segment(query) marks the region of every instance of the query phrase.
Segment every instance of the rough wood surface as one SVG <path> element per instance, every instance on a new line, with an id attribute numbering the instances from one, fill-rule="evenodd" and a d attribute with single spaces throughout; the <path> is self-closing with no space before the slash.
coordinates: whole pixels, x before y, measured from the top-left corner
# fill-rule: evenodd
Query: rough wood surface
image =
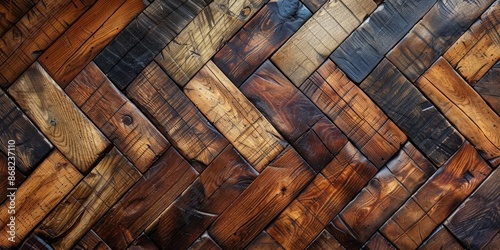
<path id="1" fill-rule="evenodd" d="M 267 249 L 272 250 L 283 250 L 285 249 L 273 239 L 266 231 L 262 231 L 246 248 L 246 249 L 253 250 Z"/>
<path id="2" fill-rule="evenodd" d="M 37 1 L 31 0 L 21 0 L 17 1 L 1 2 L 0 5 L 0 35 L 3 35 L 6 31 L 17 23 L 21 18 L 27 12 L 35 5 Z"/>
<path id="3" fill-rule="evenodd" d="M 440 226 L 439 228 L 435 230 L 431 236 L 424 242 L 422 244 L 419 249 L 426 250 L 433 250 L 439 248 L 444 249 L 457 250 L 461 250 L 466 249 L 462 247 L 458 241 L 444 226 Z"/>
<path id="4" fill-rule="evenodd" d="M 327 230 L 323 230 L 321 234 L 306 248 L 309 250 L 344 250 L 345 248 L 330 234 Z"/>
<path id="5" fill-rule="evenodd" d="M 102 240 L 93 230 L 90 230 L 79 242 L 75 247 L 75 249 L 81 250 L 85 249 L 102 250 L 110 250 L 111 248 L 105 243 Z"/>
<path id="6" fill-rule="evenodd" d="M 478 92 L 481 96 L 490 106 L 499 116 L 500 114 L 500 84 L 497 79 L 500 79 L 500 60 L 474 87 L 474 90 Z"/>

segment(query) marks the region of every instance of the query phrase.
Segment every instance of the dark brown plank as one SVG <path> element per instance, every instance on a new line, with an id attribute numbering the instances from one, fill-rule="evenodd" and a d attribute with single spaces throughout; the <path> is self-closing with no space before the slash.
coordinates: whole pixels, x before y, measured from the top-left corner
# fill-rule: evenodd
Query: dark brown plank
<path id="1" fill-rule="evenodd" d="M 155 62 L 152 62 L 141 74 L 127 89 L 127 96 L 137 104 L 157 126 L 160 130 L 187 160 L 202 163 L 194 165 L 200 172 L 227 146 L 228 142 L 206 119 L 170 78 L 161 70 Z"/>
<path id="2" fill-rule="evenodd" d="M 443 226 L 439 226 L 433 233 L 426 241 L 422 243 L 419 249 L 424 250 L 446 249 L 447 250 L 461 250 L 465 249 L 465 248 L 461 246 L 458 240 Z"/>
<path id="3" fill-rule="evenodd" d="M 126 249 L 129 250 L 159 250 L 160 248 L 153 243 L 146 234 L 142 234 Z"/>
<path id="4" fill-rule="evenodd" d="M 484 250 L 495 250 L 500 244 L 500 232 L 498 233 L 497 233 L 493 239 L 488 243 L 489 244 L 485 246 Z"/>
<path id="5" fill-rule="evenodd" d="M 434 4 L 438 0 L 405 1 L 390 0 L 386 0 L 361 25 L 334 51 L 330 57 L 354 82 L 359 83 L 373 70 L 386 54 L 414 25 Z"/>
<path id="6" fill-rule="evenodd" d="M 387 57 L 409 80 L 413 82 L 457 40 L 467 29 L 491 4 L 495 0 L 477 0 L 473 1 L 451 0 L 439 0 L 429 11 L 395 47 L 390 52 Z"/>
<path id="7" fill-rule="evenodd" d="M 271 54 L 272 54 L 293 34 L 297 31 L 300 27 L 311 15 L 310 11 L 298 0 L 280 0 L 276 1 L 271 1 L 262 8 L 214 57 L 213 61 L 238 88 Z"/>
<path id="8" fill-rule="evenodd" d="M 306 248 L 309 250 L 344 250 L 345 248 L 330 234 L 327 230 L 323 230 L 321 234 Z"/>
<path id="9" fill-rule="evenodd" d="M 245 249 L 252 250 L 258 250 L 262 249 L 271 250 L 283 250 L 285 249 L 273 239 L 266 231 L 262 231 L 257 237 L 255 237 L 252 241 Z"/>
<path id="10" fill-rule="evenodd" d="M 223 249 L 219 247 L 208 234 L 205 234 L 202 236 L 195 242 L 193 244 L 189 249 L 190 250 L 219 250 Z"/>
<path id="11" fill-rule="evenodd" d="M 436 165 L 440 166 L 454 154 L 462 144 L 464 140 L 458 132 L 430 102 L 419 92 L 417 88 L 402 75 L 395 66 L 391 64 L 388 60 L 384 59 L 360 86 L 371 98 L 406 134 L 425 155 Z"/>
<path id="12" fill-rule="evenodd" d="M 74 249 L 79 250 L 85 250 L 89 249 L 96 250 L 111 250 L 111 248 L 92 230 L 88 231 L 85 235 L 74 248 Z"/>
<path id="13" fill-rule="evenodd" d="M 499 116 L 500 114 L 500 84 L 497 79 L 500 79 L 500 60 L 474 87 L 474 88 L 489 105 Z"/>
<path id="14" fill-rule="evenodd" d="M 9 29 L 17 23 L 24 15 L 26 13 L 35 5 L 37 1 L 33 0 L 20 0 L 16 1 L 8 1 L 10 2 L 5 1 L 0 3 L 0 37 Z"/>
<path id="15" fill-rule="evenodd" d="M 26 178 L 19 170 L 19 168 L 13 167 L 12 164 L 13 163 L 9 164 L 8 158 L 1 153 L 0 154 L 0 167 L 1 165 L 0 174 L 0 203 L 7 199 L 7 195 L 9 194 L 8 189 L 14 187 L 19 187 Z M 15 180 L 11 178 L 13 172 Z"/>
<path id="16" fill-rule="evenodd" d="M 24 240 L 22 244 L 18 249 L 21 250 L 53 250 L 53 248 L 46 242 L 41 238 L 36 235 L 33 235 L 28 238 L 29 239 Z"/>
<path id="17" fill-rule="evenodd" d="M 176 198 L 197 176 L 197 172 L 171 147 L 115 205 L 93 226 L 93 230 L 113 249 L 124 249 L 138 237 L 143 230 L 173 202 Z M 116 223 L 119 220 L 120 224 Z"/>
<path id="18" fill-rule="evenodd" d="M 250 241 L 260 233 L 270 221 L 284 209 L 314 177 L 314 171 L 304 162 L 293 148 L 289 147 L 274 161 L 270 163 L 239 197 L 226 209 L 212 225 L 208 231 L 213 238 L 221 247 L 230 249 L 241 248 L 250 243 Z"/>
<path id="19" fill-rule="evenodd" d="M 378 232 L 377 231 L 363 247 L 363 249 L 374 250 L 396 250 L 396 248 L 382 235 Z"/>

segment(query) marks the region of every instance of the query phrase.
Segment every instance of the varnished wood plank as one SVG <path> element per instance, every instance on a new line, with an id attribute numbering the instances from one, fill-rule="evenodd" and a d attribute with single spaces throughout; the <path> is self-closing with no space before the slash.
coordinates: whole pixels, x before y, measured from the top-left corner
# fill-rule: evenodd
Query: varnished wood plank
<path id="1" fill-rule="evenodd" d="M 461 246 L 459 242 L 446 228 L 447 227 L 439 226 L 433 233 L 426 241 L 422 243 L 419 249 L 424 250 L 446 249 L 455 250 L 461 250 L 466 249 Z"/>
<path id="2" fill-rule="evenodd" d="M 474 88 L 489 105 L 499 116 L 500 114 L 500 84 L 497 79 L 500 79 L 500 60 L 474 87 Z"/>
<path id="3" fill-rule="evenodd" d="M 437 107 L 455 126 L 481 153 L 485 159 L 493 161 L 500 161 L 500 118 L 473 89 L 452 67 L 442 56 L 415 84 Z"/>
<path id="4" fill-rule="evenodd" d="M 262 249 L 271 250 L 284 250 L 284 248 L 273 239 L 266 231 L 262 231 L 259 235 L 252 240 L 252 242 L 244 249 L 253 250 L 258 250 Z"/>
<path id="5" fill-rule="evenodd" d="M 334 123 L 378 168 L 382 167 L 399 149 L 400 147 L 407 139 L 405 135 L 383 112 L 361 89 L 354 85 L 338 67 L 332 61 L 328 60 L 313 75 L 300 86 L 301 91 L 313 101 Z"/>
<path id="6" fill-rule="evenodd" d="M 396 248 L 382 235 L 378 232 L 377 231 L 363 247 L 363 249 L 367 250 L 365 249 L 372 250 L 370 249 L 376 250 L 374 249 L 381 250 L 396 250 Z"/>
<path id="7" fill-rule="evenodd" d="M 97 165 L 45 219 L 40 226 L 36 229 L 36 233 L 47 241 L 54 247 L 58 249 L 71 249 L 78 241 L 114 204 L 141 176 L 140 172 L 114 147 Z"/>
<path id="8" fill-rule="evenodd" d="M 135 240 L 147 226 L 168 207 L 185 188 L 187 188 L 196 177 L 198 173 L 171 147 L 143 176 L 92 228 L 112 249 L 123 249 Z"/>
<path id="9" fill-rule="evenodd" d="M 104 75 L 95 64 L 91 63 L 64 89 L 67 94 L 112 142 L 141 172 L 145 172 L 152 163 L 163 154 L 170 145 L 169 143 L 163 136 L 139 110 L 117 89 L 113 85 Z"/>
<path id="10" fill-rule="evenodd" d="M 63 154 L 83 173 L 89 172 L 91 166 L 110 143 L 95 126 L 92 122 L 87 119 L 57 84 L 39 64 L 35 63 L 7 90 L 22 108 L 59 151 Z"/>
<path id="11" fill-rule="evenodd" d="M 88 231 L 75 247 L 76 250 L 85 250 L 89 249 L 98 250 L 111 250 L 111 248 L 92 230 Z"/>
<path id="12" fill-rule="evenodd" d="M 344 250 L 345 248 L 330 234 L 327 230 L 323 230 L 321 234 L 306 248 L 309 250 Z"/>
<path id="13" fill-rule="evenodd" d="M 221 47 L 226 42 L 269 0 L 236 0 L 234 1 L 212 2 L 189 23 L 161 52 L 154 60 L 172 77 L 175 82 L 181 86 L 186 85 L 191 78 L 199 71 Z"/>
<path id="14" fill-rule="evenodd" d="M 214 125 L 234 146 L 257 171 L 261 172 L 268 163 L 272 160 L 286 147 L 287 143 L 271 124 L 267 120 L 253 105 L 232 83 L 217 67 L 211 60 L 206 66 L 202 68 L 196 76 L 185 86 L 184 91 L 187 96 Z"/>
<path id="15" fill-rule="evenodd" d="M 372 1 L 348 0 L 342 0 L 338 1 L 329 1 L 322 6 L 288 41 L 273 55 L 271 59 L 284 74 L 297 86 L 298 86 L 312 74 L 324 61 L 342 42 L 353 31 L 361 24 L 365 17 L 369 15 L 376 8 L 376 4 Z"/>
<path id="16" fill-rule="evenodd" d="M 458 132 L 444 117 L 435 107 L 435 106 L 422 95 L 415 86 L 404 77 L 398 69 L 387 60 L 383 59 L 382 61 L 360 86 L 364 91 L 406 134 L 425 155 L 436 165 L 440 166 L 456 152 L 463 142 L 463 138 Z"/>
<path id="17" fill-rule="evenodd" d="M 331 161 L 347 142 L 347 138 L 342 133 L 331 121 L 327 119 L 317 107 L 303 94 L 275 67 L 268 60 L 239 88 L 242 92 L 264 115 L 277 129 L 294 147 L 309 164 L 312 167 L 318 172 Z M 322 136 L 326 134 L 330 135 L 327 138 Z"/>
<path id="18" fill-rule="evenodd" d="M 180 153 L 190 161 L 195 161 L 203 164 L 196 168 L 201 171 L 227 146 L 228 142 L 206 119 L 170 78 L 166 75 L 156 63 L 152 62 L 141 74 L 127 89 L 127 96 L 137 104 L 157 126 L 158 128 L 180 152 Z"/>
<path id="19" fill-rule="evenodd" d="M 216 54 L 213 60 L 216 65 L 221 69 L 236 86 L 239 86 L 275 51 L 292 35 L 297 31 L 300 27 L 311 15 L 309 10 L 298 0 L 271 0 Z"/>
<path id="20" fill-rule="evenodd" d="M 314 172 L 300 157 L 291 147 L 287 147 L 283 153 L 274 161 L 270 163 L 239 197 L 226 209 L 212 225 L 209 229 L 208 232 L 221 247 L 230 249 L 241 248 L 246 245 L 263 230 L 268 223 L 285 208 L 314 177 Z M 246 211 L 242 215 L 242 211 Z"/>
<path id="21" fill-rule="evenodd" d="M 398 248 L 415 248 L 425 240 L 439 224 L 443 222 L 472 192 L 486 177 L 492 170 L 467 141 L 454 156 L 443 166 L 437 170 L 433 176 L 394 214 L 380 230 L 382 234 Z"/>
<path id="22" fill-rule="evenodd" d="M 21 0 L 17 1 L 1 2 L 0 5 L 0 36 L 4 34 L 4 33 L 18 22 L 24 15 L 26 13 L 35 5 L 37 1 L 33 0 Z"/>
<path id="23" fill-rule="evenodd" d="M 467 29 L 491 4 L 495 0 L 480 0 L 472 1 L 450 0 L 438 0 L 437 2 L 400 42 L 391 50 L 387 57 L 409 80 L 413 82 L 457 40 Z"/>
<path id="24" fill-rule="evenodd" d="M 0 217 L 2 232 L 6 232 L 10 230 L 10 226 L 7 224 L 11 222 L 10 216 L 15 216 L 15 233 L 14 242 L 10 241 L 6 235 L 0 238 L 0 246 L 5 247 L 16 246 L 20 244 L 22 239 L 64 198 L 77 183 L 81 180 L 82 176 L 79 172 L 60 152 L 56 150 L 51 153 L 33 172 L 23 184 L 16 191 L 9 191 L 9 195 L 15 195 L 15 214 L 9 213 L 10 199 L 0 207 Z"/>
<path id="25" fill-rule="evenodd" d="M 160 248 L 154 244 L 146 234 L 142 234 L 126 249 L 129 250 L 159 250 Z"/>
<path id="26" fill-rule="evenodd" d="M 193 244 L 189 249 L 192 250 L 219 250 L 223 249 L 219 247 L 208 234 L 205 234 L 202 236 L 195 242 Z"/>

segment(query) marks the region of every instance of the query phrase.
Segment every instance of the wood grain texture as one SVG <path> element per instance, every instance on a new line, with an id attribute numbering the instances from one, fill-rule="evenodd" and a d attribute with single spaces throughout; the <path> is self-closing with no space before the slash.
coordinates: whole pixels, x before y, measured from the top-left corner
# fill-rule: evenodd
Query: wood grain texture
<path id="1" fill-rule="evenodd" d="M 293 148 L 287 146 L 287 149 L 263 170 L 260 174 L 248 187 L 219 217 L 210 227 L 208 232 L 221 247 L 230 249 L 241 248 L 250 243 L 252 239 L 258 235 L 272 219 L 282 211 L 299 193 L 314 177 L 314 172 L 303 160 Z M 245 211 L 244 215 L 240 211 Z"/>
<path id="2" fill-rule="evenodd" d="M 436 2 L 436 0 L 422 0 L 417 2 L 411 1 L 385 0 L 367 19 L 334 51 L 330 57 L 354 82 L 359 83 L 374 69 L 384 56 L 413 26 Z"/>
<path id="3" fill-rule="evenodd" d="M 92 230 L 88 231 L 85 235 L 79 242 L 75 247 L 75 249 L 80 250 L 92 249 L 95 250 L 110 250 L 112 249 Z"/>
<path id="4" fill-rule="evenodd" d="M 244 249 L 253 250 L 258 250 L 262 249 L 271 250 L 284 250 L 284 248 L 271 237 L 266 231 L 262 231 L 258 236 L 254 238 L 254 240 Z"/>
<path id="5" fill-rule="evenodd" d="M 498 247 L 498 246 L 500 243 L 500 232 L 498 233 L 497 233 L 493 239 L 485 246 L 484 250 L 493 250 Z"/>
<path id="6" fill-rule="evenodd" d="M 123 249 L 135 240 L 147 226 L 169 206 L 196 177 L 198 173 L 171 147 L 142 177 L 92 228 L 112 249 Z M 156 199 L 149 199 L 149 197 L 156 197 Z M 114 222 L 120 221 L 119 225 Z"/>
<path id="7" fill-rule="evenodd" d="M 377 231 L 363 247 L 363 249 L 367 249 L 369 250 L 371 249 L 376 250 L 374 249 L 383 250 L 396 250 L 396 249 L 383 235 L 378 232 Z"/>
<path id="8" fill-rule="evenodd" d="M 347 143 L 347 139 L 337 127 L 302 93 L 270 62 L 266 61 L 240 88 L 242 92 L 264 115 L 273 125 L 294 147 L 308 163 L 312 167 L 318 172 L 326 166 L 341 149 Z"/>
<path id="9" fill-rule="evenodd" d="M 464 140 L 457 130 L 453 127 L 428 99 L 425 98 L 412 83 L 408 81 L 396 67 L 390 63 L 387 59 L 383 59 L 382 61 L 360 86 L 364 91 L 391 119 L 415 144 L 435 165 L 440 166 L 454 154 L 462 144 Z"/>
<path id="10" fill-rule="evenodd" d="M 500 84 L 497 79 L 500 79 L 500 60 L 489 72 L 474 86 L 474 90 L 478 92 L 481 96 L 498 115 L 500 115 Z"/>
<path id="11" fill-rule="evenodd" d="M 200 237 L 197 241 L 193 243 L 189 249 L 192 250 L 219 250 L 223 249 L 219 247 L 208 234 L 204 234 L 204 235 Z"/>
<path id="12" fill-rule="evenodd" d="M 310 250 L 344 250 L 345 248 L 330 234 L 327 230 L 323 230 L 319 236 L 305 249 Z"/>
<path id="13" fill-rule="evenodd" d="M 64 90 L 67 94 L 111 141 L 143 174 L 152 163 L 162 155 L 166 151 L 170 144 L 145 116 L 138 110 L 136 106 L 117 89 L 113 85 L 104 75 L 95 64 L 91 62 Z"/>
<path id="14" fill-rule="evenodd" d="M 149 237 L 145 234 L 141 234 L 135 241 L 131 243 L 127 249 L 128 250 L 159 250 L 160 248 L 153 243 Z"/>
<path id="15" fill-rule="evenodd" d="M 189 161 L 201 163 L 202 166 L 197 167 L 200 172 L 227 146 L 228 142 L 207 120 L 177 86 L 161 69 L 155 62 L 152 62 L 141 74 L 127 89 L 127 96 L 138 105 L 157 126 L 157 127 L 169 140 L 176 149 Z"/>
<path id="16" fill-rule="evenodd" d="M 52 249 L 50 245 L 41 238 L 36 235 L 32 235 L 22 243 L 22 245 L 17 249 L 22 250 L 43 250 Z"/>
<path id="17" fill-rule="evenodd" d="M 313 13 L 317 12 L 328 0 L 301 0 L 304 5 Z"/>
<path id="18" fill-rule="evenodd" d="M 11 216 L 15 216 L 15 225 L 16 229 L 15 242 L 9 241 L 7 237 L 0 237 L 0 247 L 4 248 L 17 246 L 28 233 L 61 201 L 82 178 L 82 176 L 79 172 L 60 152 L 56 150 L 51 153 L 32 173 L 17 190 L 13 191 L 9 191 L 9 196 L 14 191 L 15 197 L 15 215 L 8 213 L 10 201 L 3 204 L 0 208 L 0 217 L 2 232 L 6 232 L 10 229 L 8 225 Z"/>
<path id="19" fill-rule="evenodd" d="M 231 82 L 217 67 L 211 60 L 206 66 L 202 68 L 196 76 L 185 86 L 184 91 L 187 96 L 214 125 L 234 146 L 257 171 L 261 172 L 268 163 L 272 160 L 286 147 L 287 143 L 278 132 L 256 108 Z"/>
<path id="20" fill-rule="evenodd" d="M 26 13 L 36 4 L 36 0 L 21 0 L 17 1 L 1 2 L 0 5 L 0 36 L 4 34 L 4 33 L 18 22 L 24 15 Z"/>
<path id="21" fill-rule="evenodd" d="M 271 58 L 274 64 L 297 86 L 307 79 L 324 61 L 342 42 L 353 31 L 361 24 L 365 17 L 369 15 L 376 8 L 376 4 L 372 1 L 348 0 L 340 0 L 338 1 L 328 1 L 278 50 Z"/>
<path id="22" fill-rule="evenodd" d="M 400 147 L 407 139 L 404 133 L 385 115 L 381 109 L 376 106 L 363 91 L 352 83 L 338 67 L 328 60 L 308 79 L 299 87 L 303 93 L 311 99 L 314 104 L 325 113 L 346 136 L 379 168 L 383 166 L 399 149 Z"/>
<path id="23" fill-rule="evenodd" d="M 439 226 L 427 240 L 423 242 L 419 249 L 426 250 L 434 250 L 439 248 L 443 249 L 458 250 L 462 250 L 466 248 L 462 247 L 458 240 L 448 231 L 446 227 L 440 226 Z"/>
<path id="24" fill-rule="evenodd" d="M 298 0 L 270 0 L 253 18 L 214 56 L 213 61 L 238 88 L 271 54 L 272 54 L 293 34 L 297 31 L 300 27 L 311 15 L 310 11 Z"/>
<path id="25" fill-rule="evenodd" d="M 229 1 L 225 0 L 211 3 L 201 12 L 181 31 L 177 37 L 167 45 L 155 59 L 155 60 L 172 78 L 179 86 L 184 86 L 210 59 L 222 46 L 226 42 L 269 0 L 241 0 Z"/>
<path id="26" fill-rule="evenodd" d="M 438 0 L 434 6 L 429 11 L 395 47 L 390 52 L 387 57 L 409 80 L 413 82 L 444 53 L 491 4 L 495 0 L 480 0 L 472 1 L 450 0 Z"/>
<path id="27" fill-rule="evenodd" d="M 398 248 L 414 248 L 421 244 L 432 232 L 437 226 L 445 220 L 486 177 L 492 170 L 472 146 L 466 141 L 458 152 L 428 180 L 387 222 L 380 230 L 382 234 L 394 244 Z"/>
<path id="28" fill-rule="evenodd" d="M 140 172 L 114 147 L 97 165 L 71 192 L 44 220 L 42 224 L 35 231 L 40 237 L 51 243 L 52 246 L 57 249 L 71 249 L 84 235 L 114 204 L 141 176 Z"/>
<path id="29" fill-rule="evenodd" d="M 442 56 L 415 84 L 436 106 L 444 115 L 481 153 L 484 158 L 493 162 L 500 161 L 500 118 L 486 103 L 481 97 L 452 67 Z"/>

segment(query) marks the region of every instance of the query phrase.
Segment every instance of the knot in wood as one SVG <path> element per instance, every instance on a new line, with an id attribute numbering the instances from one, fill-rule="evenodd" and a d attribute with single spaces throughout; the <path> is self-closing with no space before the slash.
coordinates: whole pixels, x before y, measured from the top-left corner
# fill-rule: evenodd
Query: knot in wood
<path id="1" fill-rule="evenodd" d="M 132 124 L 133 122 L 132 116 L 131 118 L 129 115 L 124 115 L 123 117 L 122 115 L 122 120 L 123 124 L 127 125 L 127 126 Z"/>

